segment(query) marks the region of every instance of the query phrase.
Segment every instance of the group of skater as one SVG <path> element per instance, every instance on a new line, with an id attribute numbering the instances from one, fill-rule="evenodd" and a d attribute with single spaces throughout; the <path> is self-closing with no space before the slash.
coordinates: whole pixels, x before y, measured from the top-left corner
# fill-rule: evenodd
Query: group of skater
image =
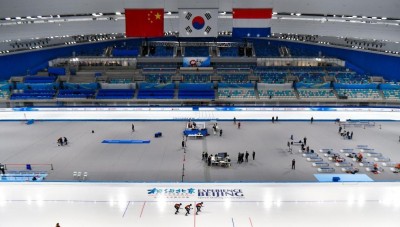
<path id="1" fill-rule="evenodd" d="M 246 153 L 240 153 L 239 151 L 238 156 L 238 158 L 237 163 L 240 164 L 244 162 L 245 159 L 245 162 L 248 162 L 249 155 L 250 155 L 248 151 L 244 152 Z M 253 149 L 252 156 L 253 160 L 255 160 L 255 152 Z"/>
<path id="2" fill-rule="evenodd" d="M 219 132 L 219 136 L 222 136 L 223 131 L 222 128 L 219 128 L 218 123 L 214 123 L 212 129 L 213 127 L 213 135 L 217 135 L 218 131 Z"/>
<path id="3" fill-rule="evenodd" d="M 196 213 L 195 213 L 197 216 L 200 211 L 201 213 L 201 209 L 203 206 L 203 202 L 199 202 L 201 203 L 196 203 Z M 186 211 L 185 216 L 188 216 L 190 214 L 190 210 L 193 209 L 192 206 L 192 204 L 189 204 L 184 207 Z M 180 209 L 181 209 L 182 203 L 176 203 L 174 206 L 175 210 L 176 208 L 175 214 L 178 214 Z"/>
<path id="4" fill-rule="evenodd" d="M 58 146 L 61 146 L 68 145 L 68 141 L 66 137 L 60 137 L 57 141 Z"/>
<path id="5" fill-rule="evenodd" d="M 233 119 L 234 126 L 235 125 L 237 125 L 237 128 L 240 129 L 241 127 L 241 123 L 239 120 L 238 122 L 235 116 Z"/>
<path id="6" fill-rule="evenodd" d="M 352 132 L 344 130 L 342 132 L 343 127 L 342 129 L 342 126 L 339 126 L 339 128 L 338 132 L 340 135 L 341 136 L 345 139 L 347 139 L 351 140 L 353 137 L 353 132 L 351 131 Z"/>
<path id="7" fill-rule="evenodd" d="M 310 153 L 314 153 L 314 150 L 310 150 L 309 146 L 307 146 L 307 137 L 304 137 L 303 140 L 298 140 L 300 141 L 296 142 L 295 143 L 293 135 L 290 136 L 290 141 L 287 142 L 288 150 L 291 153 L 293 153 L 293 145 L 300 145 L 301 147 L 301 152 Z"/>

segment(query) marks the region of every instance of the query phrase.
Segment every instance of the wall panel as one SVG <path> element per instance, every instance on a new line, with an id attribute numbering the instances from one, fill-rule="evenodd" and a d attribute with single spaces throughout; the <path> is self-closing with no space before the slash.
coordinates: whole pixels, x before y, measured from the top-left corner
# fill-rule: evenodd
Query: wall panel
<path id="1" fill-rule="evenodd" d="M 177 11 L 179 3 L 186 2 L 183 0 L 156 0 L 152 1 L 144 0 L 71 0 L 67 1 L 63 0 L 37 0 L 33 1 L 19 0 L 0 0 L 0 13 L 1 17 L 29 16 L 67 14 L 122 11 L 126 7 L 158 7 L 163 4 L 166 11 Z M 259 1 L 272 2 L 274 11 L 283 12 L 290 12 L 311 13 L 344 15 L 357 15 L 393 17 L 399 17 L 400 5 L 400 1 L 396 0 L 385 0 L 381 1 L 375 0 L 307 0 L 261 0 Z M 221 11 L 231 11 L 232 7 L 232 0 L 220 0 L 216 1 L 212 0 L 203 1 L 195 0 L 191 1 L 201 2 L 201 5 L 206 5 L 207 1 L 213 6 L 218 5 Z"/>

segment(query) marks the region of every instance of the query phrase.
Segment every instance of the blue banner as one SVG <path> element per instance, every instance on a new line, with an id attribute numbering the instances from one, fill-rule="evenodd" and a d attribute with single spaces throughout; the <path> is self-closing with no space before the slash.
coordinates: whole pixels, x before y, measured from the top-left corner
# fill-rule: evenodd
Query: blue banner
<path id="1" fill-rule="evenodd" d="M 183 66 L 186 67 L 206 67 L 210 66 L 210 62 L 211 58 L 209 57 L 184 57 L 183 60 Z"/>

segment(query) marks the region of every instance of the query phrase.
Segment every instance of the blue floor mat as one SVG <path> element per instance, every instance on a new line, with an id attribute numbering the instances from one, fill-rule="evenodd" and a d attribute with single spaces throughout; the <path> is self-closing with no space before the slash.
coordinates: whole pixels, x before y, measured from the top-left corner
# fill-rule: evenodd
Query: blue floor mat
<path id="1" fill-rule="evenodd" d="M 340 178 L 339 182 L 373 182 L 373 180 L 365 174 L 314 174 L 314 175 L 320 183 L 321 182 L 332 182 L 333 177 L 338 177 Z"/>
<path id="2" fill-rule="evenodd" d="M 150 140 L 103 140 L 102 143 L 117 144 L 146 144 L 150 143 Z"/>

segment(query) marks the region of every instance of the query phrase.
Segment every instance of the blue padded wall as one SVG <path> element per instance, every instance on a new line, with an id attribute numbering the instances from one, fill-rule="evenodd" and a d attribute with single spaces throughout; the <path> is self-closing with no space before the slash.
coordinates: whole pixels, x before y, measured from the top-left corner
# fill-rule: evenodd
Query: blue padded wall
<path id="1" fill-rule="evenodd" d="M 38 50 L 22 53 L 7 55 L 0 57 L 0 81 L 9 79 L 12 76 L 26 75 L 27 73 L 33 75 L 39 71 L 44 69 L 48 67 L 48 61 L 60 57 L 71 57 L 75 51 L 76 56 L 84 56 L 91 55 L 98 56 L 102 54 L 104 49 L 112 45 L 121 46 L 131 46 L 140 45 L 140 41 L 137 39 L 135 40 L 113 41 L 107 42 L 86 44 L 55 48 L 42 50 Z"/>
<path id="2" fill-rule="evenodd" d="M 307 44 L 303 44 L 291 42 L 281 41 L 269 41 L 272 43 L 278 45 L 284 45 L 290 48 L 307 48 L 318 52 L 321 51 L 322 55 L 335 57 L 344 60 L 348 61 L 352 67 L 357 68 L 357 70 L 363 70 L 373 75 L 378 75 L 383 76 L 387 79 L 392 80 L 400 80 L 400 57 L 392 56 L 383 54 L 360 51 L 355 50 L 338 48 L 321 46 L 317 45 Z"/>
<path id="3" fill-rule="evenodd" d="M 125 41 L 128 47 L 129 46 L 133 47 L 140 43 L 140 39 L 132 40 L 113 41 L 101 43 L 79 45 L 27 52 L 23 53 L 1 56 L 0 59 L 0 81 L 9 79 L 11 76 L 26 75 L 28 70 L 32 75 L 48 66 L 48 61 L 58 57 L 71 57 L 74 51 L 76 55 L 101 54 L 102 50 L 110 45 L 125 46 Z M 392 56 L 383 54 L 366 52 L 348 49 L 335 48 L 309 44 L 298 43 L 283 41 L 268 40 L 271 44 L 284 45 L 290 48 L 306 48 L 312 52 L 317 52 L 321 51 L 322 55 L 336 57 L 348 61 L 348 66 L 359 71 L 364 71 L 374 75 L 380 75 L 390 80 L 400 80 L 400 57 Z M 248 42 L 253 42 L 250 38 Z"/>

